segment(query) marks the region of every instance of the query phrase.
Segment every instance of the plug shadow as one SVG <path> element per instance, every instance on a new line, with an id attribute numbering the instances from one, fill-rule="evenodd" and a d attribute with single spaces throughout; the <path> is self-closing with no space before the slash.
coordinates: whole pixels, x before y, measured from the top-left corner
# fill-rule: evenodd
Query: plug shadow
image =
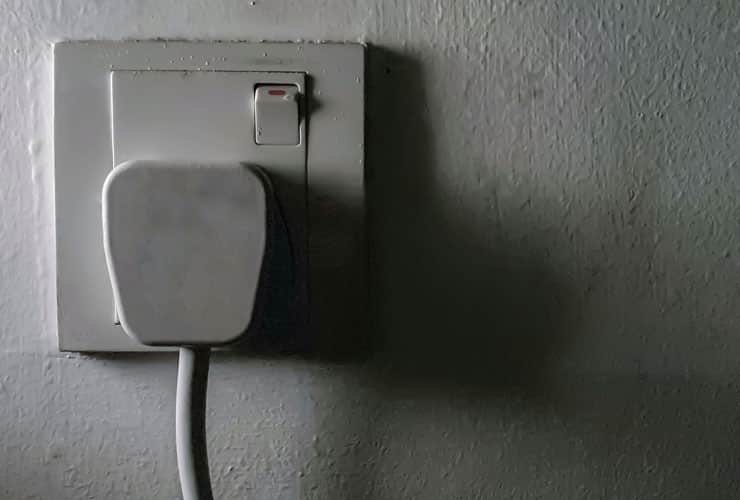
<path id="1" fill-rule="evenodd" d="M 244 340 L 231 348 L 233 353 L 264 357 L 292 356 L 326 362 L 348 362 L 366 358 L 371 352 L 371 330 L 368 323 L 367 296 L 367 248 L 364 204 L 354 196 L 347 196 L 344 189 L 310 183 L 305 186 L 290 185 L 289 180 L 271 175 L 276 194 L 268 205 L 268 225 L 270 231 L 252 325 Z M 314 79 L 307 75 L 307 109 L 309 116 L 323 105 L 313 91 Z M 295 201 L 305 197 L 305 207 L 299 208 Z M 306 134 L 311 136 L 311 121 L 308 119 Z"/>

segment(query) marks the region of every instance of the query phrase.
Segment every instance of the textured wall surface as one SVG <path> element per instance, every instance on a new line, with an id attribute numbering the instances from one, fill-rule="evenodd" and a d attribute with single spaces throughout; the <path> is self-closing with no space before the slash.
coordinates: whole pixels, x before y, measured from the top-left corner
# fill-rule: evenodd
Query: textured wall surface
<path id="1" fill-rule="evenodd" d="M 55 352 L 53 185 L 51 157 L 51 42 L 62 39 L 176 37 L 180 38 L 354 40 L 369 41 L 368 175 L 371 225 L 373 332 L 381 351 L 365 362 L 334 364 L 292 359 L 216 356 L 212 366 L 208 431 L 217 498 L 322 499 L 559 498 L 735 498 L 740 487 L 740 309 L 739 305 L 740 5 L 736 1 L 644 0 L 509 1 L 505 0 L 252 0 L 69 1 L 3 0 L 0 9 L 0 498 L 175 498 L 179 495 L 173 445 L 175 356 L 70 357 Z"/>

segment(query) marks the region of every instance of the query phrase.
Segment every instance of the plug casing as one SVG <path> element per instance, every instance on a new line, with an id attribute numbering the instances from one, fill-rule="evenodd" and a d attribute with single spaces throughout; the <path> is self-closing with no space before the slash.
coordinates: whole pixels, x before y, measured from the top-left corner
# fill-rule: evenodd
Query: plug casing
<path id="1" fill-rule="evenodd" d="M 177 163 L 158 161 L 130 161 L 117 166 L 108 176 L 103 187 L 102 205 L 104 250 L 121 325 L 126 333 L 140 343 L 151 346 L 220 345 L 236 341 L 246 332 L 252 319 L 266 246 L 267 222 L 267 205 L 270 189 L 269 180 L 258 168 L 236 163 L 229 164 Z"/>

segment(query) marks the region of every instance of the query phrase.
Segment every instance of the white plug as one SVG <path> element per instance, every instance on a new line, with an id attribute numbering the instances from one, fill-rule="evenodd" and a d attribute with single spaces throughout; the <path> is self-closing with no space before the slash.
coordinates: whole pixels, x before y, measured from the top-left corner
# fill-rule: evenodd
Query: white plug
<path id="1" fill-rule="evenodd" d="M 239 339 L 246 331 L 251 321 L 266 244 L 268 180 L 259 169 L 241 164 L 195 164 L 148 161 L 132 161 L 116 166 L 106 179 L 102 194 L 104 249 L 121 325 L 126 333 L 142 344 L 166 346 L 197 345 L 203 346 L 222 345 Z"/>

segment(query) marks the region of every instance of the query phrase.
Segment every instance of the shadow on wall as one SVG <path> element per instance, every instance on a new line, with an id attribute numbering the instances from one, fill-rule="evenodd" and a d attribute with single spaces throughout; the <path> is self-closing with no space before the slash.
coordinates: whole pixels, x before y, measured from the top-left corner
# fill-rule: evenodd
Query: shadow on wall
<path id="1" fill-rule="evenodd" d="M 376 361 L 380 372 L 394 383 L 421 381 L 426 384 L 465 385 L 498 391 L 534 394 L 544 389 L 552 360 L 568 345 L 567 331 L 573 330 L 571 288 L 561 275 L 547 263 L 547 241 L 538 241 L 534 235 L 523 241 L 511 241 L 506 235 L 527 233 L 527 220 L 496 220 L 495 215 L 484 219 L 466 209 L 465 201 L 446 194 L 434 180 L 447 166 L 436 161 L 428 111 L 433 104 L 426 101 L 423 68 L 411 58 L 376 47 L 368 48 L 368 189 L 371 257 L 370 284 L 374 330 L 380 333 Z M 513 231 L 506 230 L 513 225 L 525 226 Z"/>
<path id="2" fill-rule="evenodd" d="M 494 209 L 488 218 L 481 217 L 456 193 L 447 193 L 436 179 L 448 168 L 459 170 L 458 166 L 441 164 L 435 151 L 429 108 L 436 107 L 424 94 L 428 82 L 419 61 L 378 47 L 368 48 L 368 191 L 371 259 L 370 284 L 376 348 L 368 376 L 379 384 L 375 387 L 377 401 L 359 427 L 367 434 L 354 462 L 342 464 L 350 478 L 351 498 L 443 497 L 534 496 L 560 499 L 571 485 L 578 485 L 578 493 L 599 498 L 614 497 L 728 498 L 737 490 L 737 386 L 720 386 L 680 377 L 611 376 L 569 377 L 553 366 L 582 329 L 576 304 L 587 304 L 579 294 L 589 284 L 575 282 L 554 264 L 548 252 L 549 242 L 530 220 L 499 220 Z M 480 490 L 466 481 L 423 472 L 428 463 L 440 471 L 451 463 L 460 476 L 491 478 Z M 474 429 L 460 423 L 462 415 L 469 416 Z M 410 471 L 425 478 L 413 485 Z M 358 428 L 347 426 L 346 435 L 355 436 Z M 629 258 L 640 258 L 639 253 L 628 252 Z M 510 235 L 526 234 L 521 240 Z"/>

